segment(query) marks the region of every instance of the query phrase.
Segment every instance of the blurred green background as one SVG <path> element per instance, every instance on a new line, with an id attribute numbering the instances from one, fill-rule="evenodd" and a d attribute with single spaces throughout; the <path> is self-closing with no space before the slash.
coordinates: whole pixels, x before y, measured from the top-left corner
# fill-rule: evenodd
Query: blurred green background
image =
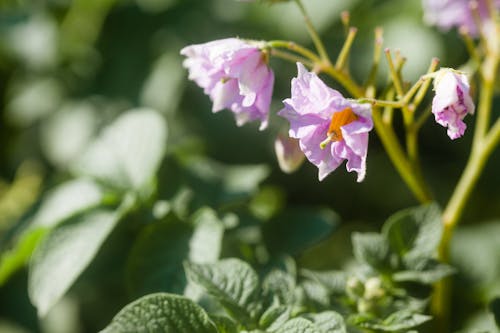
<path id="1" fill-rule="evenodd" d="M 315 166 L 305 163 L 295 174 L 287 175 L 280 171 L 274 155 L 273 142 L 278 132 L 286 130 L 287 123 L 276 115 L 283 99 L 289 96 L 290 80 L 295 74 L 295 66 L 275 58 L 271 61 L 276 77 L 270 129 L 258 132 L 258 123 L 238 128 L 229 110 L 212 115 L 210 101 L 194 83 L 188 81 L 179 51 L 185 45 L 234 36 L 253 39 L 288 39 L 311 46 L 298 11 L 293 4 L 263 5 L 226 0 L 0 0 L 0 235 L 5 240 L 19 219 L 28 214 L 44 192 L 69 177 L 68 166 L 100 129 L 123 111 L 134 107 L 145 106 L 158 110 L 167 118 L 169 129 L 169 149 L 191 149 L 225 164 L 268 164 L 272 174 L 263 182 L 283 193 L 286 207 L 308 205 L 331 208 L 343 218 L 340 230 L 333 237 L 301 256 L 301 265 L 317 268 L 328 267 L 346 255 L 342 244 L 349 244 L 349 230 L 375 229 L 395 210 L 418 204 L 402 182 L 382 150 L 376 135 L 371 135 L 365 182 L 357 185 L 354 174 L 347 173 L 343 166 L 320 183 Z M 443 67 L 459 67 L 468 59 L 465 50 L 455 31 L 443 33 L 423 24 L 420 0 L 303 0 L 333 57 L 339 52 L 344 36 L 339 14 L 344 10 L 351 11 L 351 23 L 360 29 L 352 51 L 350 67 L 354 76 L 361 81 L 367 76 L 372 58 L 374 28 L 381 25 L 385 30 L 384 46 L 399 50 L 408 60 L 404 71 L 406 80 L 415 81 L 426 69 L 432 57 L 439 57 Z M 432 185 L 438 202 L 445 204 L 465 163 L 472 136 L 472 130 L 455 142 L 449 141 L 444 129 L 429 119 L 421 134 L 421 149 L 424 172 Z M 20 272 L 0 290 L 0 319 L 31 331 L 68 332 L 59 320 L 55 325 L 49 318 L 39 323 L 26 295 L 26 273 Z M 496 153 L 488 164 L 467 208 L 463 222 L 470 224 L 500 217 L 500 176 L 500 156 Z M 125 295 L 110 295 L 108 300 L 84 283 L 79 287 L 88 292 L 87 306 L 99 299 L 107 308 L 99 319 L 82 319 L 82 331 L 92 331 L 101 328 L 124 303 Z M 79 315 L 74 303 L 68 302 L 58 315 L 70 321 Z M 98 263 L 86 276 L 89 280 L 103 268 Z M 380 74 L 380 83 L 384 83 L 387 75 L 384 68 Z M 0 245 L 4 250 L 9 243 L 0 239 Z M 468 116 L 466 123 L 472 128 L 473 118 Z M 168 188 L 168 178 L 159 188 Z M 326 78 L 331 87 L 340 88 Z M 109 284 L 113 284 L 113 276 L 109 276 Z"/>

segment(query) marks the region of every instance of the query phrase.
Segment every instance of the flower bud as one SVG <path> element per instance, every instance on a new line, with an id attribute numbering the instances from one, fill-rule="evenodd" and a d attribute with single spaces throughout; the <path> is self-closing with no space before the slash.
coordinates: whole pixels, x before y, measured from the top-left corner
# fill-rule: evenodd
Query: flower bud
<path id="1" fill-rule="evenodd" d="M 362 282 L 357 277 L 353 276 L 352 276 L 347 279 L 346 284 L 346 291 L 349 297 L 356 299 L 362 297 L 364 293 L 364 286 Z"/>
<path id="2" fill-rule="evenodd" d="M 279 134 L 276 139 L 274 144 L 275 152 L 278 162 L 281 170 L 286 173 L 291 173 L 297 170 L 301 165 L 305 159 L 305 155 L 303 153 L 300 149 L 299 144 L 299 140 L 286 136 Z"/>
<path id="3" fill-rule="evenodd" d="M 386 292 L 384 288 L 383 289 L 382 280 L 378 277 L 371 277 L 365 282 L 364 287 L 364 299 L 369 300 L 379 299 L 385 296 Z"/>

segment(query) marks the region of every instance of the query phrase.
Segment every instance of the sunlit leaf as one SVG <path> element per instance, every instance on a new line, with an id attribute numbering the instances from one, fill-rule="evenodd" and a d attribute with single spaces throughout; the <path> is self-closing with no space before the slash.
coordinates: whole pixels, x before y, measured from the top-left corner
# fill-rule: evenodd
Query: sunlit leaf
<path id="1" fill-rule="evenodd" d="M 39 208 L 32 221 L 33 226 L 52 227 L 75 214 L 94 206 L 100 204 L 103 198 L 103 193 L 101 189 L 96 183 L 91 180 L 85 179 L 75 179 L 62 184 L 51 190 L 44 198 Z"/>
<path id="2" fill-rule="evenodd" d="M 145 296 L 131 303 L 125 307 L 114 317 L 112 321 L 101 333 L 125 333 L 140 332 L 163 333 L 219 333 L 215 325 L 210 319 L 204 310 L 194 302 L 182 296 L 164 293 L 158 293 Z"/>
<path id="3" fill-rule="evenodd" d="M 30 265 L 28 284 L 28 291 L 31 301 L 37 308 L 39 316 L 44 316 L 50 309 L 66 292 L 95 257 L 101 246 L 111 232 L 122 215 L 128 208 L 131 202 L 126 202 L 116 211 L 105 209 L 98 209 L 76 216 L 70 220 L 56 227 L 37 247 L 34 252 Z"/>
<path id="4" fill-rule="evenodd" d="M 233 315 L 244 322 L 251 322 L 255 321 L 255 305 L 259 284 L 258 276 L 254 270 L 246 263 L 237 259 L 225 259 L 213 264 L 198 264 L 186 262 L 185 267 L 188 279 L 204 288 L 208 293 L 214 297 Z"/>
<path id="5" fill-rule="evenodd" d="M 441 212 L 438 206 L 434 204 L 430 204 L 401 211 L 391 216 L 384 225 L 382 233 L 388 240 L 392 250 L 401 256 L 407 255 L 416 256 L 432 256 L 436 251 L 440 241 L 442 232 Z"/>
<path id="6" fill-rule="evenodd" d="M 353 234 L 352 239 L 354 255 L 357 260 L 361 262 L 369 265 L 376 269 L 381 270 L 387 267 L 387 263 L 389 252 L 389 247 L 386 239 L 381 235 L 377 233 L 356 233 Z"/>
<path id="7" fill-rule="evenodd" d="M 120 189 L 127 190 L 133 189 L 139 192 L 146 191 L 156 172 L 165 153 L 167 136 L 167 129 L 165 121 L 161 115 L 150 109 L 137 109 L 124 113 L 115 122 L 108 126 L 75 163 L 74 168 L 76 173 L 96 178 L 105 183 Z"/>

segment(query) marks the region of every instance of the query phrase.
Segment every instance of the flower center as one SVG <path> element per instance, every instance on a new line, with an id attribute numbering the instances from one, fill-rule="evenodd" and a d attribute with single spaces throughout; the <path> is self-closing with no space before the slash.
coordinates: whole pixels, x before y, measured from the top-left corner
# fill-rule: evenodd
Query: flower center
<path id="1" fill-rule="evenodd" d="M 343 126 L 358 120 L 358 116 L 354 113 L 351 107 L 347 107 L 341 111 L 333 114 L 327 133 L 327 137 L 324 141 L 320 143 L 320 146 L 323 150 L 329 142 L 334 142 L 339 141 L 343 139 L 341 128 Z"/>

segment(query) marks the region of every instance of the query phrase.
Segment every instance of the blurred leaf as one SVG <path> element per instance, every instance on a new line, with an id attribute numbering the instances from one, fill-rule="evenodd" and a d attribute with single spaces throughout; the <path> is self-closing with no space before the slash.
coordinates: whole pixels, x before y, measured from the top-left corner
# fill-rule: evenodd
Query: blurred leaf
<path id="1" fill-rule="evenodd" d="M 346 289 L 347 273 L 343 271 L 314 271 L 305 269 L 301 269 L 301 274 L 305 277 L 317 282 L 324 286 L 329 292 L 333 294 L 339 294 L 344 293 Z"/>
<path id="2" fill-rule="evenodd" d="M 287 321 L 288 321 L 291 315 L 291 310 L 289 306 L 281 305 L 277 305 L 269 308 L 263 313 L 259 320 L 259 327 L 264 328 L 268 331 L 272 332 L 278 329 Z"/>
<path id="3" fill-rule="evenodd" d="M 185 73 L 182 66 L 182 60 L 180 55 L 177 50 L 170 50 L 159 57 L 153 65 L 153 68 L 149 76 L 145 81 L 141 94 L 141 100 L 143 105 L 160 111 L 166 114 L 170 114 L 177 110 L 178 105 L 182 96 L 182 89 L 185 83 Z M 167 3 L 173 0 L 142 0 L 143 2 L 150 1 Z M 171 129 L 175 132 L 175 127 Z"/>
<path id="4" fill-rule="evenodd" d="M 293 291 L 296 285 L 295 277 L 288 273 L 279 269 L 275 269 L 268 273 L 263 280 L 262 285 L 263 290 L 273 297 L 279 300 L 280 304 L 290 304 L 293 298 Z"/>
<path id="5" fill-rule="evenodd" d="M 315 309 L 318 305 L 320 308 L 325 308 L 330 306 L 330 292 L 325 286 L 318 282 L 314 280 L 305 280 L 300 283 L 300 286 L 302 289 L 306 298 L 302 301 L 313 304 L 312 305 Z"/>
<path id="6" fill-rule="evenodd" d="M 249 205 L 250 211 L 258 218 L 262 220 L 267 220 L 271 218 L 277 214 L 283 208 L 285 200 L 285 195 L 282 189 L 276 187 L 266 186 L 261 189 L 252 199 Z"/>
<path id="7" fill-rule="evenodd" d="M 451 243 L 451 264 L 459 270 L 459 279 L 461 295 L 468 294 L 475 294 L 473 299 L 482 298 L 485 302 L 495 296 L 500 292 L 500 244 L 498 236 L 500 233 L 500 222 L 496 221 L 488 223 L 478 224 L 470 226 L 465 226 L 457 228 Z"/>
<path id="8" fill-rule="evenodd" d="M 221 251 L 223 232 L 224 234 L 224 226 L 215 213 L 211 208 L 202 208 L 195 213 L 192 218 L 195 227 L 194 232 L 190 240 L 189 245 L 190 250 L 189 257 L 189 261 L 196 263 L 212 263 L 219 259 Z"/>
<path id="9" fill-rule="evenodd" d="M 302 207 L 290 207 L 268 222 L 263 226 L 264 238 L 271 252 L 276 254 L 285 253 L 296 255 L 307 248 L 315 244 L 329 236 L 339 222 L 338 216 L 332 211 L 328 209 L 317 209 Z"/>
<path id="10" fill-rule="evenodd" d="M 163 332 L 170 333 L 215 333 L 219 332 L 204 310 L 194 302 L 184 297 L 176 295 L 164 293 L 158 293 L 145 296 L 131 303 L 125 307 L 114 317 L 112 321 L 101 333 L 117 333 L 146 332 L 159 333 Z"/>
<path id="11" fill-rule="evenodd" d="M 36 121 L 46 116 L 59 107 L 62 99 L 63 92 L 60 82 L 52 78 L 27 78 L 14 83 L 10 93 L 12 97 L 6 107 L 6 115 L 8 120 L 16 126 L 25 128 L 30 126 Z"/>
<path id="12" fill-rule="evenodd" d="M 290 320 L 285 323 L 277 330 L 273 333 L 323 333 L 322 331 L 315 327 L 315 325 L 310 321 L 306 319 L 298 317 L 299 318 L 294 318 Z"/>
<path id="13" fill-rule="evenodd" d="M 392 250 L 401 257 L 407 255 L 420 257 L 425 256 L 430 257 L 435 253 L 441 239 L 442 228 L 441 219 L 441 212 L 439 208 L 436 204 L 431 204 L 401 211 L 391 216 L 383 226 L 382 233 L 388 240 Z"/>
<path id="14" fill-rule="evenodd" d="M 489 307 L 490 310 L 493 314 L 497 325 L 500 329 L 500 297 L 497 297 L 490 302 Z"/>
<path id="15" fill-rule="evenodd" d="M 432 284 L 440 280 L 445 277 L 450 275 L 456 272 L 454 268 L 448 265 L 440 263 L 436 260 L 427 258 L 421 259 L 419 264 L 409 266 L 414 269 L 400 271 L 396 272 L 393 276 L 394 281 L 402 282 L 406 281 L 410 281 L 425 284 Z"/>
<path id="16" fill-rule="evenodd" d="M 42 150 L 49 161 L 59 168 L 67 168 L 83 151 L 94 138 L 98 123 L 97 110 L 95 106 L 89 101 L 81 101 L 77 102 L 67 102 L 58 110 L 52 114 L 42 123 L 41 130 L 41 138 L 40 142 Z"/>
<path id="17" fill-rule="evenodd" d="M 157 112 L 150 109 L 136 109 L 127 112 L 122 115 L 113 123 L 106 128 L 75 164 L 74 169 L 78 174 L 94 177 L 105 183 L 122 190 L 128 190 L 132 189 L 142 194 L 149 194 L 148 188 L 165 154 L 167 135 L 167 129 L 165 121 Z"/>
<path id="18" fill-rule="evenodd" d="M 387 261 L 389 254 L 389 250 L 388 241 L 381 234 L 375 233 L 361 233 L 355 232 L 352 237 L 354 255 L 357 260 L 370 266 L 377 270 L 382 270 L 388 267 Z"/>
<path id="19" fill-rule="evenodd" d="M 319 313 L 307 315 L 306 317 L 311 320 L 319 331 L 323 333 L 347 333 L 346 326 L 343 318 L 339 313 L 332 311 L 327 311 Z"/>
<path id="20" fill-rule="evenodd" d="M 39 316 L 43 317 L 50 309 L 66 292 L 90 263 L 123 214 L 127 211 L 131 203 L 128 199 L 115 211 L 103 209 L 97 209 L 75 217 L 65 223 L 58 226 L 37 246 L 31 259 L 28 282 L 28 291 L 31 301 L 37 308 Z"/>
<path id="21" fill-rule="evenodd" d="M 2 253 L 0 260 L 0 287 L 7 281 L 10 276 L 23 266 L 28 261 L 37 245 L 46 233 L 47 230 L 43 228 L 34 228 L 36 229 L 31 229 L 23 234 L 13 249 Z"/>
<path id="22" fill-rule="evenodd" d="M 201 210 L 194 215 L 194 228 L 187 223 L 176 218 L 169 214 L 165 220 L 157 222 L 145 227 L 134 244 L 128 260 L 127 271 L 127 278 L 129 286 L 136 295 L 143 295 L 148 293 L 162 291 L 182 294 L 186 285 L 186 281 L 183 266 L 184 260 L 190 260 L 196 263 L 208 263 L 215 262 L 220 256 L 223 226 L 211 209 L 206 208 Z"/>
<path id="23" fill-rule="evenodd" d="M 215 324 L 218 330 L 218 333 L 239 333 L 236 322 L 235 322 L 231 319 L 225 316 L 221 316 L 211 315 L 210 318 Z"/>
<path id="24" fill-rule="evenodd" d="M 187 224 L 169 215 L 164 221 L 156 222 L 144 228 L 139 235 L 132 248 L 128 260 L 126 274 L 127 283 L 133 294 L 137 296 L 160 291 L 182 294 L 186 284 L 185 276 L 182 270 L 183 261 L 189 257 L 189 241 L 192 235 L 192 228 Z"/>
<path id="25" fill-rule="evenodd" d="M 42 201 L 38 210 L 32 220 L 32 225 L 36 227 L 54 227 L 59 223 L 84 210 L 99 205 L 102 201 L 103 197 L 103 193 L 101 189 L 96 183 L 91 180 L 81 178 L 66 182 L 54 188 L 47 193 Z"/>
<path id="26" fill-rule="evenodd" d="M 181 169 L 176 173 L 183 173 L 188 178 L 184 180 L 184 187 L 187 184 L 195 192 L 194 205 L 200 206 L 204 205 L 217 206 L 228 204 L 239 203 L 244 200 L 248 200 L 250 196 L 256 192 L 260 183 L 268 176 L 270 171 L 268 166 L 263 164 L 249 165 L 226 165 L 210 159 L 196 155 L 187 155 L 179 154 L 179 158 L 181 165 Z"/>
<path id="27" fill-rule="evenodd" d="M 361 316 L 355 319 L 356 324 L 363 328 L 367 328 L 383 332 L 399 332 L 403 331 L 406 332 L 432 319 L 432 317 L 420 314 L 407 310 L 401 310 L 392 314 L 384 320 L 382 321 L 364 318 Z"/>
<path id="28" fill-rule="evenodd" d="M 259 281 L 256 272 L 246 263 L 238 259 L 224 259 L 214 264 L 197 264 L 188 262 L 184 263 L 187 276 L 190 281 L 203 287 L 208 293 L 214 297 L 227 309 L 229 313 L 245 323 L 250 323 L 255 322 L 255 303 L 259 286 Z"/>

